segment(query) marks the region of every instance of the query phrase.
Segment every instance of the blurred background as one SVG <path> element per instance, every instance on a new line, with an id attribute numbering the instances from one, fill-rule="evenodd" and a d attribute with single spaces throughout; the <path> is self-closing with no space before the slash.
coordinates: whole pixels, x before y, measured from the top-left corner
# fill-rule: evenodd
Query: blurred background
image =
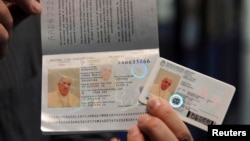
<path id="1" fill-rule="evenodd" d="M 250 20 L 247 16 L 249 14 L 250 1 L 246 0 L 158 0 L 159 16 L 159 21 L 160 55 L 165 58 L 173 61 L 187 67 L 220 80 L 235 86 L 236 88 L 236 92 L 225 119 L 224 124 L 250 124 L 250 114 L 248 108 L 250 99 L 248 85 L 247 85 L 250 80 L 249 61 L 249 40 L 250 34 L 249 30 Z"/>
<path id="2" fill-rule="evenodd" d="M 250 82 L 249 57 L 250 56 L 248 47 L 249 45 L 249 26 L 250 24 L 248 15 L 249 14 L 250 1 L 246 0 L 158 0 L 159 15 L 160 55 L 165 58 L 192 69 L 225 82 L 235 86 L 237 89 L 225 118 L 223 124 L 250 124 L 250 112 L 248 108 L 250 105 L 248 101 L 250 101 L 248 82 Z M 206 133 L 189 125 L 190 130 L 194 133 L 195 140 L 206 140 Z"/>
<path id="3" fill-rule="evenodd" d="M 158 0 L 160 56 L 192 69 L 225 82 L 235 86 L 236 92 L 225 118 L 224 124 L 250 124 L 250 119 L 250 87 L 247 85 L 250 84 L 250 21 L 249 15 L 250 13 L 250 0 Z M 78 136 L 42 136 L 40 130 L 40 116 L 41 68 L 41 50 L 39 16 L 31 16 L 20 23 L 13 32 L 13 36 L 9 44 L 9 50 L 7 55 L 0 60 L 0 140 L 14 141 L 33 140 L 67 141 L 84 140 L 90 141 L 93 135 L 85 136 L 84 139 Z M 192 132 L 196 141 L 206 141 L 206 132 L 200 130 L 192 126 L 188 126 Z M 126 139 L 126 132 L 111 133 L 122 137 L 122 141 Z M 104 135 L 99 135 L 103 138 L 111 134 L 108 133 Z"/>

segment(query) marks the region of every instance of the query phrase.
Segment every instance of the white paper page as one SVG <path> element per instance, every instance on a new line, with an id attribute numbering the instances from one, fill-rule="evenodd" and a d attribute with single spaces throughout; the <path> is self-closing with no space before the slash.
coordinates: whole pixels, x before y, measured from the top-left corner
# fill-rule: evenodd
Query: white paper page
<path id="1" fill-rule="evenodd" d="M 124 50 L 143 49 L 158 48 L 158 36 L 157 13 L 156 0 L 40 0 L 43 7 L 43 11 L 41 17 L 42 50 L 44 54 L 54 54 L 86 52 L 115 51 L 113 50 Z"/>

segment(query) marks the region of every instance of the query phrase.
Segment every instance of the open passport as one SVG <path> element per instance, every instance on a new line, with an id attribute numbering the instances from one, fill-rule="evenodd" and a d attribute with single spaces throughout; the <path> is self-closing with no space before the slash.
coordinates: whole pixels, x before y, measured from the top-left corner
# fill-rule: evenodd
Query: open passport
<path id="1" fill-rule="evenodd" d="M 138 98 L 146 80 L 156 60 L 159 56 L 157 13 L 157 7 L 156 0 L 40 0 L 44 10 L 41 15 L 42 64 L 42 86 L 41 125 L 41 129 L 44 134 L 53 134 L 73 132 L 86 132 L 116 130 L 126 130 L 136 124 L 138 116 L 146 112 L 146 106 L 139 102 Z"/>

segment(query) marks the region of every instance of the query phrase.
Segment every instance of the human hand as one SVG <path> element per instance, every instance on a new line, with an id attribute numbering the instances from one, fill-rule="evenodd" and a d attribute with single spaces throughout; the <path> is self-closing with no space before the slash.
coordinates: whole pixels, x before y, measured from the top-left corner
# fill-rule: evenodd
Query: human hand
<path id="1" fill-rule="evenodd" d="M 41 12 L 41 6 L 39 2 L 35 0 L 16 0 L 13 2 L 4 2 L 1 0 L 0 1 L 0 58 L 3 57 L 7 50 L 8 45 L 7 45 L 11 35 L 11 32 L 15 25 L 16 25 L 22 20 L 26 17 L 31 14 L 40 14 Z"/>
<path id="2" fill-rule="evenodd" d="M 130 129 L 128 132 L 127 139 L 129 141 L 144 141 L 148 140 L 153 141 L 193 141 L 193 138 L 188 128 L 187 127 L 174 110 L 170 105 L 168 105 L 170 104 L 161 98 L 153 97 L 148 100 L 147 104 L 148 114 L 141 115 L 138 119 L 138 124 Z"/>

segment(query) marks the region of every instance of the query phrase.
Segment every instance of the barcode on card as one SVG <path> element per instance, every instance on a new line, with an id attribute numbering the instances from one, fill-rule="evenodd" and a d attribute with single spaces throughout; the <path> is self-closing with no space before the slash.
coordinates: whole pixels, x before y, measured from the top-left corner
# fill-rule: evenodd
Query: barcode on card
<path id="1" fill-rule="evenodd" d="M 190 111 L 189 110 L 186 117 L 190 118 L 191 119 L 206 125 L 215 125 L 216 123 L 216 122 L 211 120 L 207 118 L 197 114 Z"/>

